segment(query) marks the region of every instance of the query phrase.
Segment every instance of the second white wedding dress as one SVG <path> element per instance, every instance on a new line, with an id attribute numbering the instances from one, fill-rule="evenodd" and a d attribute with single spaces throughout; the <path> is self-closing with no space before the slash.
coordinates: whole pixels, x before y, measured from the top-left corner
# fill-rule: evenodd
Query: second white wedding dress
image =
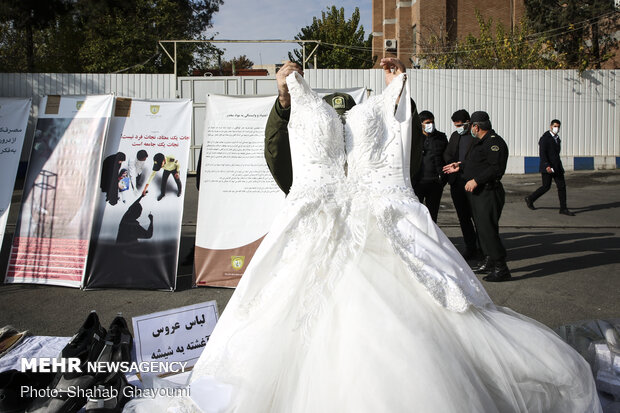
<path id="1" fill-rule="evenodd" d="M 287 78 L 292 104 L 289 132 L 294 182 L 284 208 L 261 245 L 221 317 L 189 380 L 194 383 L 207 376 L 233 387 L 232 401 L 223 411 L 239 413 L 368 413 L 532 412 L 583 413 L 601 411 L 589 364 L 549 329 L 531 319 L 494 305 L 460 254 L 432 220 L 426 208 L 416 200 L 409 181 L 410 109 L 405 75 L 395 78 L 383 93 L 348 111 L 345 128 L 336 112 L 314 93 L 296 72 Z M 127 411 L 200 411 L 187 398 L 130 402 Z"/>

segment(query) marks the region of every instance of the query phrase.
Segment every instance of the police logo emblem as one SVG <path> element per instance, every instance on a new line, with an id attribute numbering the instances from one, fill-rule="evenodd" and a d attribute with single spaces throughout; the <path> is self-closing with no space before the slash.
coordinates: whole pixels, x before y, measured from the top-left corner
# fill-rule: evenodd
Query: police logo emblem
<path id="1" fill-rule="evenodd" d="M 231 264 L 234 270 L 240 270 L 244 265 L 245 256 L 231 256 Z"/>
<path id="2" fill-rule="evenodd" d="M 332 98 L 332 107 L 335 109 L 346 109 L 345 99 L 341 96 L 337 96 Z"/>
<path id="3" fill-rule="evenodd" d="M 158 113 L 160 108 L 160 106 L 158 105 L 150 105 L 150 112 L 154 115 Z"/>
<path id="4" fill-rule="evenodd" d="M 76 109 L 79 111 L 83 105 L 84 101 L 77 101 L 76 104 Z"/>
<path id="5" fill-rule="evenodd" d="M 495 145 L 491 146 L 491 151 L 492 151 L 496 152 L 499 151 L 499 146 Z"/>

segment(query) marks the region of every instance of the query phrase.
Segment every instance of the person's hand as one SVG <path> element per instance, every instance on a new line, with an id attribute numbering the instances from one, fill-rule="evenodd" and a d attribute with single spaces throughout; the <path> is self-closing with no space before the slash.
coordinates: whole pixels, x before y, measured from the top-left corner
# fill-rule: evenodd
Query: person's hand
<path id="1" fill-rule="evenodd" d="M 546 172 L 550 174 L 554 173 L 553 172 L 553 169 L 549 166 L 546 167 Z"/>
<path id="2" fill-rule="evenodd" d="M 460 168 L 460 162 L 454 162 L 444 166 L 442 169 L 443 172 L 447 174 L 458 172 Z"/>
<path id="3" fill-rule="evenodd" d="M 278 99 L 282 108 L 288 108 L 290 105 L 290 96 L 287 85 L 286 81 L 286 77 L 293 72 L 297 72 L 303 76 L 303 72 L 301 66 L 293 62 L 287 61 L 278 71 L 276 75 L 277 84 L 278 92 Z"/>
<path id="4" fill-rule="evenodd" d="M 379 65 L 383 68 L 384 72 L 386 85 L 389 85 L 392 81 L 395 78 L 399 75 L 406 72 L 405 65 L 399 59 L 395 58 L 382 58 Z"/>
<path id="5" fill-rule="evenodd" d="M 174 174 L 174 178 L 178 180 L 179 178 L 180 180 L 180 176 L 178 172 Z"/>
<path id="6" fill-rule="evenodd" d="M 148 185 L 146 186 L 145 187 L 142 192 L 142 197 L 143 197 L 147 194 L 148 190 L 147 192 Z"/>
<path id="7" fill-rule="evenodd" d="M 475 179 L 470 179 L 465 185 L 465 190 L 468 192 L 472 192 L 476 189 L 478 185 Z"/>

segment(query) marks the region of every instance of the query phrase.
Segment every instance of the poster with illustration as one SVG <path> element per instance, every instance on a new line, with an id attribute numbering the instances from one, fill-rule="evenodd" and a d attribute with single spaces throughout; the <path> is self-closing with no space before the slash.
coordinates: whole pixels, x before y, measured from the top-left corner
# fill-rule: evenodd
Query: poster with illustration
<path id="1" fill-rule="evenodd" d="M 100 163 L 104 140 L 112 111 L 114 100 L 113 95 L 85 96 L 49 96 L 42 99 L 25 181 L 22 200 L 5 281 L 9 283 L 29 283 L 81 287 L 87 259 L 100 170 L 96 165 Z"/>
<path id="2" fill-rule="evenodd" d="M 3 166 L 3 184 L 0 188 L 0 245 L 2 245 L 12 197 L 15 179 L 17 172 L 31 107 L 31 98 L 0 98 L 0 162 Z"/>
<path id="3" fill-rule="evenodd" d="M 124 288 L 175 290 L 181 227 L 192 122 L 192 100 L 153 101 L 124 98 L 117 98 L 100 168 L 102 174 L 98 185 L 99 195 L 91 245 L 91 250 L 85 288 Z"/>

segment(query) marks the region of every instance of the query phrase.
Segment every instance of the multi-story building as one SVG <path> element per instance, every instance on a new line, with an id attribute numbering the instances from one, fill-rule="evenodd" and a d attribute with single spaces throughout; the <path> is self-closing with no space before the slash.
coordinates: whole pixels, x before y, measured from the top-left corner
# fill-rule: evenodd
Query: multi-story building
<path id="1" fill-rule="evenodd" d="M 502 22 L 506 28 L 514 28 L 525 14 L 524 0 L 415 0 L 409 1 L 387 0 L 373 0 L 372 28 L 373 32 L 373 56 L 377 56 L 377 67 L 381 57 L 397 57 L 411 67 L 418 63 L 416 55 L 432 35 L 442 39 L 447 43 L 466 37 L 469 33 L 479 35 L 479 26 L 474 12 L 478 9 L 485 19 L 493 18 L 493 22 Z"/>

